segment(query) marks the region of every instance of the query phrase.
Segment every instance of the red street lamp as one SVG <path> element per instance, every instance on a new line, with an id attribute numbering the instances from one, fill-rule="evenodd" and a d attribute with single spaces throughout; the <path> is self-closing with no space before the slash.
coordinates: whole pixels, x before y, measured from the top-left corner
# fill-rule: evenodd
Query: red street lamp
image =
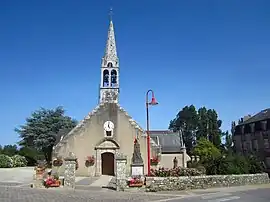
<path id="1" fill-rule="evenodd" d="M 150 176 L 150 169 L 151 171 L 150 164 L 150 142 L 149 125 L 149 105 L 157 105 L 158 103 L 155 98 L 154 93 L 152 90 L 148 90 L 146 94 L 146 112 L 147 128 L 147 162 L 148 176 Z M 148 96 L 151 91 L 152 95 L 151 102 L 148 101 Z"/>

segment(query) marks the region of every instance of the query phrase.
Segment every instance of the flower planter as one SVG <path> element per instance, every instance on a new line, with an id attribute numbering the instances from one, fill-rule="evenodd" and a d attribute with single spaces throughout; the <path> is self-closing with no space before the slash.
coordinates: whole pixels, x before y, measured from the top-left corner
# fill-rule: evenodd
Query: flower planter
<path id="1" fill-rule="evenodd" d="M 131 184 L 130 183 L 129 187 L 141 187 L 145 184 L 142 182 L 141 183 Z"/>
<path id="2" fill-rule="evenodd" d="M 60 187 L 61 183 L 61 181 L 60 180 L 46 179 L 48 180 L 44 181 L 44 185 L 46 188 L 55 187 Z"/>
<path id="3" fill-rule="evenodd" d="M 144 181 L 143 181 L 139 178 L 133 178 L 128 181 L 128 186 L 131 187 L 142 187 L 144 185 Z"/>

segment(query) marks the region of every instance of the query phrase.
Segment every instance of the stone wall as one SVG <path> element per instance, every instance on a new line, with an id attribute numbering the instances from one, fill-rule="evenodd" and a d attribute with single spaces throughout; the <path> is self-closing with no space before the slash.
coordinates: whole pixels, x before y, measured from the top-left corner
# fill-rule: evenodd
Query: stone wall
<path id="1" fill-rule="evenodd" d="M 116 190 L 119 191 L 124 191 L 125 188 L 127 183 L 126 180 L 127 179 L 126 174 L 127 157 L 123 155 L 119 154 L 117 154 L 116 157 Z"/>
<path id="2" fill-rule="evenodd" d="M 75 187 L 75 181 L 76 175 L 75 177 L 76 167 L 76 159 L 75 154 L 74 156 L 71 152 L 69 156 L 70 157 L 68 157 L 63 160 L 65 160 L 65 164 L 64 181 L 64 186 L 65 188 L 69 188 L 74 189 Z"/>
<path id="3" fill-rule="evenodd" d="M 260 174 L 256 174 L 238 175 L 224 175 L 202 176 L 179 177 L 146 177 L 146 191 L 173 191 L 177 190 L 196 189 L 202 189 L 218 187 L 239 186 L 243 185 L 264 184 L 270 183 L 270 181 L 267 173 Z"/>

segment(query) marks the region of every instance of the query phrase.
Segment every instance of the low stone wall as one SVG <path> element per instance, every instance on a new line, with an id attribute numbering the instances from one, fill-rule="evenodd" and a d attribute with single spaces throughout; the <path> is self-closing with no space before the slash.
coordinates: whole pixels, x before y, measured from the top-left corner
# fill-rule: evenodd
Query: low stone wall
<path id="1" fill-rule="evenodd" d="M 178 190 L 197 189 L 202 189 L 218 187 L 239 186 L 244 185 L 265 184 L 270 183 L 270 181 L 267 173 L 260 174 L 256 174 L 236 175 L 219 175 L 205 176 L 207 175 L 202 176 L 180 177 L 146 177 L 146 191 L 174 191 Z"/>

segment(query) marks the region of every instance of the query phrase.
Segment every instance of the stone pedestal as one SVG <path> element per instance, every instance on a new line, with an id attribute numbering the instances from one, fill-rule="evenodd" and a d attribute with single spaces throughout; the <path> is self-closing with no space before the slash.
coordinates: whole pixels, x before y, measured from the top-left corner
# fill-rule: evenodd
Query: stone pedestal
<path id="1" fill-rule="evenodd" d="M 64 159 L 65 160 L 65 164 L 64 179 L 64 188 L 68 188 L 73 189 L 75 188 L 75 179 L 76 175 L 75 177 L 76 167 L 76 159 L 75 155 L 68 155 L 70 156 Z"/>
<path id="2" fill-rule="evenodd" d="M 140 150 L 140 145 L 137 139 L 135 139 L 134 142 L 134 150 L 132 158 L 131 171 L 131 176 L 134 177 L 138 178 L 139 176 L 139 178 L 143 176 L 144 176 L 144 166 L 143 161 Z"/>
<path id="3" fill-rule="evenodd" d="M 127 164 L 127 157 L 123 155 L 117 155 L 115 159 L 116 161 L 116 190 L 119 191 L 124 191 L 127 186 L 126 168 Z"/>
<path id="4" fill-rule="evenodd" d="M 138 177 L 140 178 L 144 176 L 144 164 L 132 164 L 131 167 L 131 175 L 133 178 Z"/>
<path id="5" fill-rule="evenodd" d="M 45 171 L 45 167 L 36 167 L 34 173 L 34 178 L 33 176 L 34 180 L 32 186 L 34 188 L 44 188 L 44 179 Z"/>

